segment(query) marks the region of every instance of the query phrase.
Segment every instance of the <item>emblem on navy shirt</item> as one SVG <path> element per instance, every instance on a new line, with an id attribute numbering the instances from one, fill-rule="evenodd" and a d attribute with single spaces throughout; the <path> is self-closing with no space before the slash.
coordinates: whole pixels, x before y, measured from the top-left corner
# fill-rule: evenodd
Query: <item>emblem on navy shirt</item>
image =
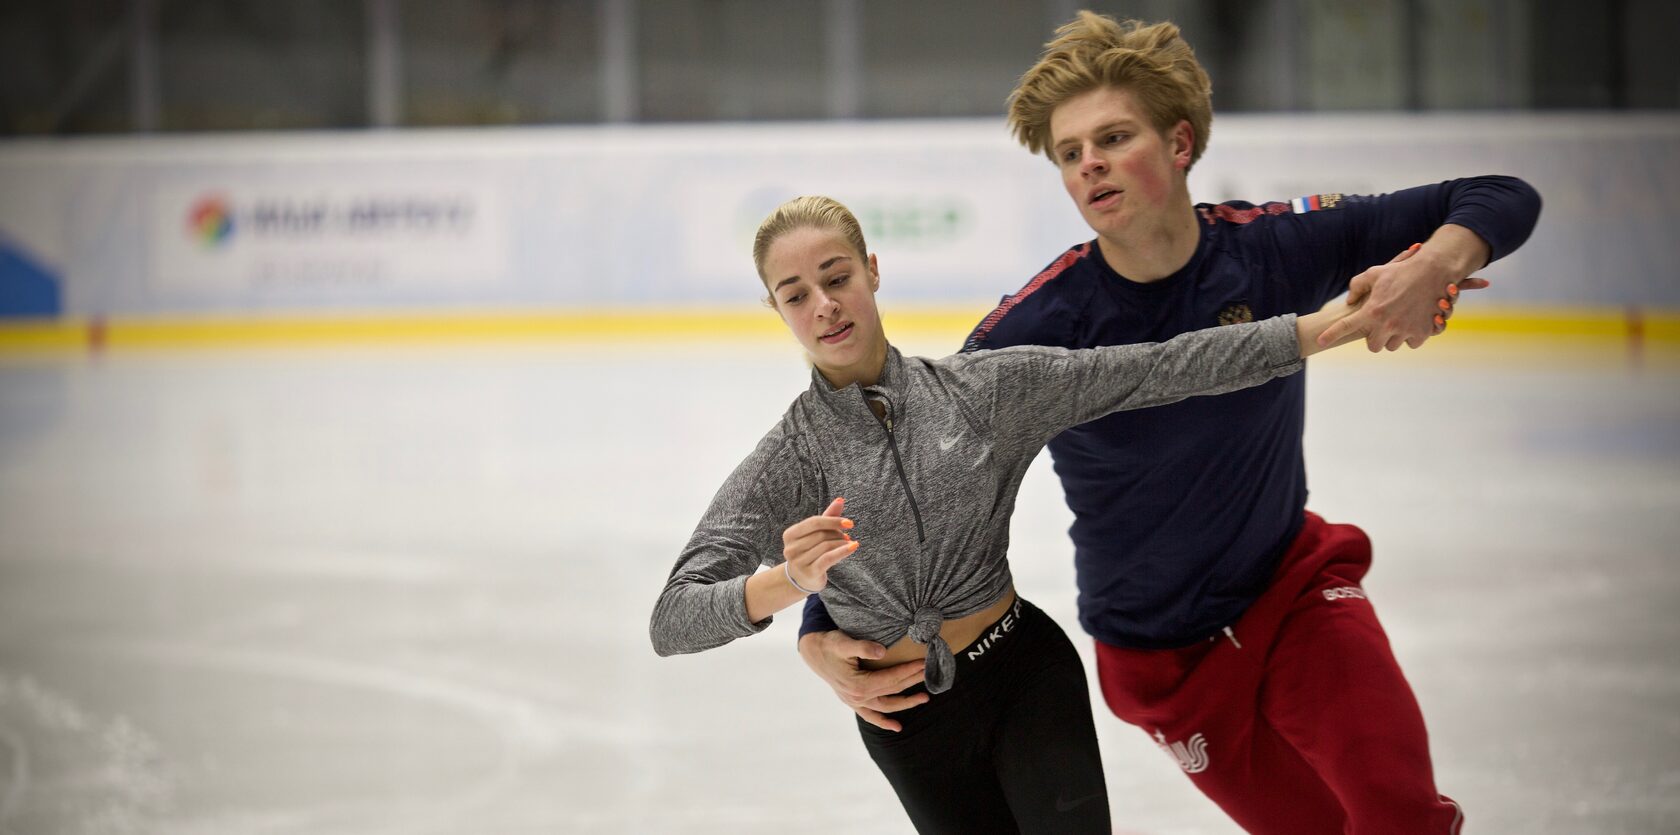
<path id="1" fill-rule="evenodd" d="M 1217 321 L 1220 326 L 1253 322 L 1254 318 L 1252 311 L 1246 302 L 1240 302 L 1226 306 L 1219 314 Z"/>
<path id="2" fill-rule="evenodd" d="M 1291 202 L 1291 209 L 1298 214 L 1321 210 L 1338 209 L 1343 201 L 1343 195 L 1339 193 L 1327 193 L 1329 194 L 1309 195 L 1295 198 Z"/>

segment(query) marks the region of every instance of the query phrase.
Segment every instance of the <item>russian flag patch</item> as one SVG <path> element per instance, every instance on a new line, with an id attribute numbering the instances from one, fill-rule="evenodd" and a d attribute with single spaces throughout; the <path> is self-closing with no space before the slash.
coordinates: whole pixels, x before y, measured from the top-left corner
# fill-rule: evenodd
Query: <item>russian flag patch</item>
<path id="1" fill-rule="evenodd" d="M 1338 193 L 1311 195 L 1294 198 L 1291 202 L 1293 213 L 1300 214 L 1321 210 L 1333 209 L 1338 207 L 1342 201 L 1342 195 Z"/>

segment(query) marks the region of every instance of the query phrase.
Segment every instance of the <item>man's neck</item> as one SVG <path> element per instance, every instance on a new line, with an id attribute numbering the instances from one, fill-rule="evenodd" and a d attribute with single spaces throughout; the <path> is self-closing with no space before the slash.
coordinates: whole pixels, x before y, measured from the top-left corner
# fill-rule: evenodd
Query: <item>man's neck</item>
<path id="1" fill-rule="evenodd" d="M 1100 234 L 1100 248 L 1105 262 L 1118 274 L 1136 283 L 1151 283 L 1169 277 L 1183 268 L 1194 255 L 1199 244 L 1200 231 L 1195 210 L 1186 196 L 1178 208 L 1159 217 L 1155 223 L 1139 224 L 1118 234 Z"/>

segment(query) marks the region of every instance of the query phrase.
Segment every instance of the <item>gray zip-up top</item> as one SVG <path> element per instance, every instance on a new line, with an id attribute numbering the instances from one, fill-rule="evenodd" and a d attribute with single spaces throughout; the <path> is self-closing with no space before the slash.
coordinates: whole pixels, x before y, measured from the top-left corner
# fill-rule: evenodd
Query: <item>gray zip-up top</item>
<path id="1" fill-rule="evenodd" d="M 793 523 L 818 513 L 836 497 L 844 497 L 860 550 L 830 569 L 822 599 L 835 622 L 846 634 L 891 646 L 906 635 L 927 646 L 926 687 L 933 694 L 946 691 L 954 679 L 955 659 L 939 633 L 944 621 L 980 612 L 1000 599 L 1012 583 L 1006 558 L 1010 519 L 1022 478 L 1042 446 L 1063 430 L 1113 412 L 1249 387 L 1302 369 L 1293 314 L 1256 323 L 1219 327 L 1183 334 L 1167 342 L 1075 350 L 1030 346 L 959 354 L 938 360 L 903 356 L 891 346 L 877 384 L 836 389 L 813 369 L 811 385 L 724 483 L 683 549 L 654 608 L 650 631 L 658 655 L 698 652 L 759 631 L 771 623 L 747 621 L 744 581 L 759 567 L 782 563 L 782 532 Z M 877 419 L 867 400 L 881 401 L 886 417 Z"/>

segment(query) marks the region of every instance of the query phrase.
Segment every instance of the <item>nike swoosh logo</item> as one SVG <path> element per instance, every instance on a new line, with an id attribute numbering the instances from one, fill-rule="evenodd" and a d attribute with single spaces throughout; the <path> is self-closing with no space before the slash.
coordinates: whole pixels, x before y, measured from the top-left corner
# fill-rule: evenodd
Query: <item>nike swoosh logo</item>
<path id="1" fill-rule="evenodd" d="M 1067 812 L 1087 802 L 1105 796 L 1101 793 L 1095 793 L 1070 801 L 1064 800 L 1059 794 L 1056 800 L 1056 810 L 1059 812 Z"/>
<path id="2" fill-rule="evenodd" d="M 956 443 L 959 440 L 960 436 L 956 436 L 949 438 L 943 438 L 939 440 L 940 451 L 949 451 Z"/>

